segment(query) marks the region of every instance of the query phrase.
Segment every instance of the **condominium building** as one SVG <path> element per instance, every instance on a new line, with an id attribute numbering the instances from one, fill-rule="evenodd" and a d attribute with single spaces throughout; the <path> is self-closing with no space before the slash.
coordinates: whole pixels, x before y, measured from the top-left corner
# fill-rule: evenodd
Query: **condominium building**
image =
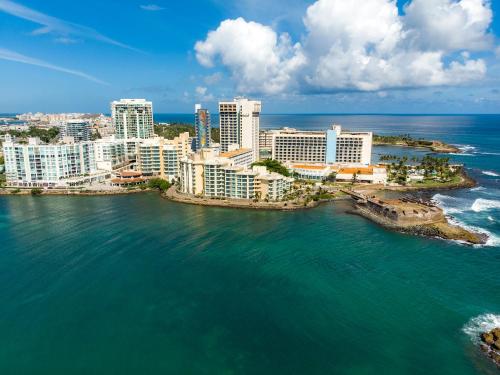
<path id="1" fill-rule="evenodd" d="M 187 156 L 191 150 L 190 146 L 189 133 L 185 132 L 176 137 L 172 140 L 165 139 L 161 137 L 157 137 L 144 140 L 138 145 L 137 162 L 138 169 L 146 176 L 156 176 L 171 181 L 177 179 L 179 175 L 179 160 Z"/>
<path id="2" fill-rule="evenodd" d="M 207 147 L 210 147 L 211 143 L 211 120 L 209 110 L 201 108 L 201 104 L 195 104 L 195 134 L 196 150 Z"/>
<path id="3" fill-rule="evenodd" d="M 7 185 L 23 187 L 51 187 L 68 186 L 70 178 L 85 176 L 87 182 L 92 180 L 92 174 L 98 173 L 95 158 L 93 142 L 83 142 L 75 143 L 70 141 L 71 138 L 67 138 L 68 143 L 50 144 L 42 144 L 38 138 L 29 138 L 28 144 L 15 143 L 8 134 L 3 145 Z"/>
<path id="4" fill-rule="evenodd" d="M 234 164 L 235 160 L 222 156 L 218 156 L 213 150 L 205 149 L 188 156 L 180 160 L 180 191 L 187 194 L 200 195 L 210 197 L 223 197 L 241 199 L 262 199 L 279 200 L 290 190 L 293 179 L 274 173 L 268 172 L 266 168 L 256 166 L 251 169 L 243 166 Z"/>
<path id="5" fill-rule="evenodd" d="M 122 100 L 112 102 L 111 104 L 112 118 L 116 133 L 116 137 L 120 139 L 137 138 L 144 139 L 153 137 L 154 133 L 153 122 L 153 115 L 152 102 L 141 99 L 120 99 Z"/>
<path id="6" fill-rule="evenodd" d="M 122 139 L 117 139 L 113 137 L 108 137 L 97 140 L 93 142 L 97 169 L 111 171 L 125 165 L 129 160 L 127 153 L 126 141 Z"/>
<path id="7" fill-rule="evenodd" d="M 227 152 L 231 146 L 236 144 L 240 148 L 247 148 L 252 150 L 253 156 L 253 161 L 259 160 L 259 132 L 260 122 L 261 102 L 249 100 L 245 98 L 235 98 L 233 101 L 219 102 L 220 140 L 222 152 Z"/>
<path id="8" fill-rule="evenodd" d="M 372 132 L 350 132 L 342 131 L 341 126 L 333 124 L 332 128 L 325 131 L 303 131 L 289 128 L 285 128 L 271 133 L 272 137 L 272 158 L 281 162 L 304 163 L 355 163 L 367 165 L 371 163 L 372 136 Z"/>
<path id="9" fill-rule="evenodd" d="M 68 120 L 60 127 L 62 136 L 69 136 L 74 138 L 75 142 L 90 141 L 91 137 L 91 126 L 89 121 L 83 120 Z"/>

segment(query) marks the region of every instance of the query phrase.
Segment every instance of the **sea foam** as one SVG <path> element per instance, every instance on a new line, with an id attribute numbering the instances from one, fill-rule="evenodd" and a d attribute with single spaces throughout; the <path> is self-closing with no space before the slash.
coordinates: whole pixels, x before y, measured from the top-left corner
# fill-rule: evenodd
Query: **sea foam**
<path id="1" fill-rule="evenodd" d="M 490 331 L 494 328 L 500 327 L 500 315 L 488 313 L 473 318 L 462 328 L 463 332 L 467 334 L 471 338 L 472 342 L 478 345 L 480 342 L 480 336 L 482 332 Z"/>
<path id="2" fill-rule="evenodd" d="M 500 201 L 494 200 L 490 200 L 481 198 L 477 198 L 474 202 L 471 207 L 471 210 L 475 212 L 481 212 L 486 211 L 492 209 L 500 209 Z"/>
<path id="3" fill-rule="evenodd" d="M 500 175 L 495 172 L 491 171 L 482 171 L 482 174 L 494 177 L 500 177 Z"/>

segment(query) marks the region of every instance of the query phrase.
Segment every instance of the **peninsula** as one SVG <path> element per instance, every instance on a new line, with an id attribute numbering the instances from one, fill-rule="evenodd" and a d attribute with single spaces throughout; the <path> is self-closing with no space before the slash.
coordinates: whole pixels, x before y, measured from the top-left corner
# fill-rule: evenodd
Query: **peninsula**
<path id="1" fill-rule="evenodd" d="M 395 146 L 408 147 L 429 149 L 430 150 L 437 153 L 459 153 L 462 151 L 455 146 L 447 144 L 441 141 L 437 140 L 414 139 L 411 135 L 408 134 L 395 136 L 391 135 L 378 135 L 374 134 L 373 139 L 373 144 L 381 146 Z"/>
<path id="2" fill-rule="evenodd" d="M 355 197 L 354 211 L 387 227 L 406 232 L 459 240 L 473 244 L 484 243 L 483 236 L 450 225 L 440 209 L 429 204 L 424 207 L 418 203 L 401 200 L 388 201 L 383 195 L 386 190 L 403 191 L 459 188 L 473 186 L 474 182 L 468 178 L 462 165 L 453 164 L 445 157 L 426 155 L 422 159 L 383 155 L 377 163 L 372 163 L 372 145 L 389 145 L 411 147 L 424 147 L 436 152 L 457 152 L 457 148 L 438 141 L 416 140 L 409 135 L 395 136 L 380 136 L 368 131 L 347 131 L 336 123 L 322 130 L 302 130 L 285 127 L 280 129 L 260 130 L 261 101 L 237 97 L 231 101 L 219 101 L 219 128 L 212 128 L 210 112 L 199 104 L 195 104 L 194 123 L 153 123 L 152 103 L 144 99 L 121 99 L 111 103 L 112 116 L 81 114 L 29 114 L 17 116 L 19 122 L 0 132 L 5 173 L 0 174 L 0 194 L 21 195 L 96 195 L 129 194 L 159 190 L 163 197 L 178 202 L 201 205 L 240 208 L 290 211 L 315 207 L 324 202 Z"/>

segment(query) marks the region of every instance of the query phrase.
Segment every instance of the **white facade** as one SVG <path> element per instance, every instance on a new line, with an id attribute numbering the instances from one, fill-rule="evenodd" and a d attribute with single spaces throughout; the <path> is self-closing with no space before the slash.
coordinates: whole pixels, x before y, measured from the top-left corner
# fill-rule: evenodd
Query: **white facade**
<path id="1" fill-rule="evenodd" d="M 344 165 L 340 164 L 301 164 L 287 163 L 286 165 L 290 172 L 296 173 L 298 178 L 308 180 L 323 181 L 333 173 L 335 174 L 335 180 L 342 182 L 351 182 L 355 177 L 358 182 L 362 182 L 378 184 L 387 184 L 387 169 L 382 165 L 378 165 L 348 164 Z"/>
<path id="2" fill-rule="evenodd" d="M 67 186 L 67 180 L 77 177 L 86 176 L 90 177 L 98 172 L 94 152 L 94 144 L 91 142 L 85 142 L 65 144 L 41 144 L 38 138 L 30 138 L 28 144 L 22 144 L 14 143 L 9 135 L 3 145 L 5 161 L 5 166 L 7 185 L 11 186 L 28 187 L 50 187 Z"/>
<path id="3" fill-rule="evenodd" d="M 126 149 L 126 144 L 125 140 L 117 139 L 110 137 L 97 140 L 93 142 L 94 146 L 95 157 L 97 169 L 102 170 L 110 171 L 115 169 L 126 164 L 128 160 Z"/>
<path id="4" fill-rule="evenodd" d="M 372 140 L 372 132 L 352 132 L 342 131 L 340 125 L 334 125 L 331 130 L 325 131 L 303 131 L 289 128 L 285 128 L 278 131 L 271 131 L 265 136 L 261 135 L 261 138 L 267 142 L 267 135 L 272 136 L 272 158 L 281 162 L 304 163 L 351 163 L 367 165 L 371 164 Z"/>
<path id="5" fill-rule="evenodd" d="M 112 117 L 117 139 L 122 139 L 137 138 L 144 139 L 153 137 L 154 133 L 153 122 L 153 113 L 152 102 L 141 99 L 123 99 L 111 102 Z"/>
<path id="6" fill-rule="evenodd" d="M 232 101 L 226 102 L 219 102 L 219 116 L 220 126 L 221 148 L 222 152 L 227 152 L 231 145 L 237 144 L 239 148 L 244 148 L 251 149 L 253 153 L 253 161 L 259 160 L 259 134 L 260 122 L 261 102 L 249 100 L 245 98 L 236 98 Z"/>
<path id="7" fill-rule="evenodd" d="M 180 191 L 186 194 L 214 197 L 222 197 L 240 199 L 261 199 L 280 200 L 290 189 L 293 179 L 274 173 L 269 173 L 265 167 L 254 167 L 250 169 L 240 165 L 235 165 L 233 160 L 226 157 L 217 156 L 212 150 L 205 149 L 180 160 Z"/>
<path id="8" fill-rule="evenodd" d="M 189 136 L 188 132 L 181 134 L 172 140 L 165 139 L 161 137 L 157 137 L 144 140 L 137 146 L 138 151 L 137 158 L 138 169 L 145 175 L 156 176 L 172 181 L 179 177 L 179 160 L 186 156 L 191 150 Z"/>

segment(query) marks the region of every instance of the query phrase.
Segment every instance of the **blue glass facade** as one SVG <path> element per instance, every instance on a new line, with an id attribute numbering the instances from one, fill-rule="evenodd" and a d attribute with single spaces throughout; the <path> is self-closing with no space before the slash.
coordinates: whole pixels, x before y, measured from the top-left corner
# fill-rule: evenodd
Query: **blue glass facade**
<path id="1" fill-rule="evenodd" d="M 326 163 L 335 163 L 336 161 L 337 138 L 337 133 L 335 130 L 331 129 L 327 130 L 326 137 Z"/>

